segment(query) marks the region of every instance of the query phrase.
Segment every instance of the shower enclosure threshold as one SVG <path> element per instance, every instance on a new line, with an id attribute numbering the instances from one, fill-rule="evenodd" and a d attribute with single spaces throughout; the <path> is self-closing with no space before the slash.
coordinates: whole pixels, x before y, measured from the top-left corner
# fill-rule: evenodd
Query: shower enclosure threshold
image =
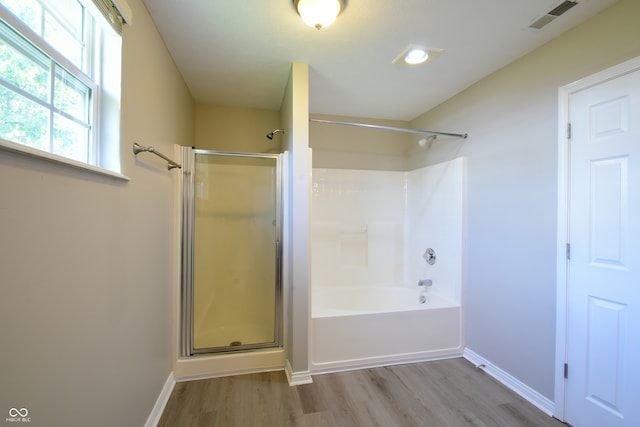
<path id="1" fill-rule="evenodd" d="M 191 356 L 187 355 L 186 357 L 207 355 L 211 355 L 233 353 L 270 350 L 277 350 L 282 348 L 282 347 L 274 343 L 257 344 L 253 343 L 245 344 L 238 340 L 232 341 L 226 346 L 203 348 L 197 348 L 193 349 Z"/>
<path id="2" fill-rule="evenodd" d="M 281 370 L 284 370 L 286 356 L 283 348 L 273 348 L 217 353 L 197 354 L 192 356 L 184 357 L 179 357 L 174 364 L 174 376 L 177 381 L 183 381 L 235 375 Z"/>

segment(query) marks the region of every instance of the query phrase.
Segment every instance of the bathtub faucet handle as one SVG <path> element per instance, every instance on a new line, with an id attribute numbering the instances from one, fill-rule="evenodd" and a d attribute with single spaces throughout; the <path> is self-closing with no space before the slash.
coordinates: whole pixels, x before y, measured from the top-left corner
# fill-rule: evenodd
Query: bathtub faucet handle
<path id="1" fill-rule="evenodd" d="M 429 287 L 433 285 L 432 279 L 424 279 L 418 281 L 418 286 L 421 287 Z"/>

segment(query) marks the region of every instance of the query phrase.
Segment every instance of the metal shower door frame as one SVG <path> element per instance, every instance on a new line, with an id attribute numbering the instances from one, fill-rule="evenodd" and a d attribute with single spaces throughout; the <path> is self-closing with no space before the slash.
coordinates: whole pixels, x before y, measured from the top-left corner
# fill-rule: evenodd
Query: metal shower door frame
<path id="1" fill-rule="evenodd" d="M 180 321 L 180 357 L 190 357 L 195 355 L 223 353 L 254 350 L 264 348 L 277 348 L 282 346 L 283 334 L 283 293 L 282 289 L 283 263 L 282 255 L 283 211 L 282 187 L 283 183 L 283 158 L 282 154 L 231 152 L 198 149 L 188 146 L 181 146 L 181 152 L 182 170 L 180 183 L 181 197 L 180 219 L 181 223 L 181 246 Z M 214 349 L 194 349 L 194 283 L 195 203 L 194 187 L 195 161 L 196 154 L 235 157 L 275 159 L 276 163 L 276 215 L 275 250 L 276 265 L 274 282 L 275 288 L 275 307 L 274 342 L 212 348 Z"/>

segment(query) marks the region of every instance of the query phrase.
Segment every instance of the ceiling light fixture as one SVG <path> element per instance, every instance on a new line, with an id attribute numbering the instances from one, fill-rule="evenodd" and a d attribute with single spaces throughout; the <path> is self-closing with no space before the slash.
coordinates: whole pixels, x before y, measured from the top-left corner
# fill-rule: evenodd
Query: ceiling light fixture
<path id="1" fill-rule="evenodd" d="M 428 48 L 418 45 L 414 45 L 412 44 L 403 50 L 391 63 L 402 66 L 414 66 L 423 65 L 431 61 L 444 51 L 442 49 L 434 48 Z"/>
<path id="2" fill-rule="evenodd" d="M 406 55 L 404 59 L 406 63 L 412 65 L 416 65 L 424 62 L 428 59 L 429 55 L 427 51 L 421 48 L 412 48 Z"/>
<path id="3" fill-rule="evenodd" d="M 319 30 L 332 24 L 336 18 L 344 9 L 346 4 L 346 0 L 293 0 L 293 3 L 296 10 L 306 24 Z"/>

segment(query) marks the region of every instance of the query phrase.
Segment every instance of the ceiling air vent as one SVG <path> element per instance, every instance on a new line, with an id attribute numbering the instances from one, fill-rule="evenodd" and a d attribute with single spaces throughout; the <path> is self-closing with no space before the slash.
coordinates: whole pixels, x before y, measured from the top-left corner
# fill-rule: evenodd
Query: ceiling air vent
<path id="1" fill-rule="evenodd" d="M 578 4 L 578 1 L 566 0 L 554 8 L 538 19 L 529 26 L 531 28 L 538 29 L 542 28 Z"/>

